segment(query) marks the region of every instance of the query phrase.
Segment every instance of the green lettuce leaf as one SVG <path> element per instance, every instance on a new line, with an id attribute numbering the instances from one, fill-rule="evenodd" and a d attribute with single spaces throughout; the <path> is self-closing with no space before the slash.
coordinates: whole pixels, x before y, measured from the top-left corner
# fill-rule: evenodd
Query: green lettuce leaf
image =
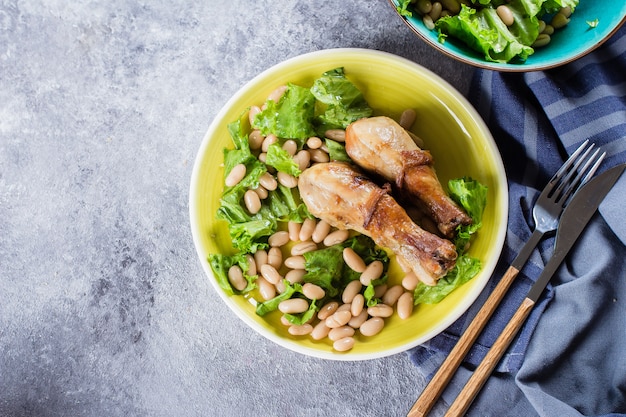
<path id="1" fill-rule="evenodd" d="M 412 12 L 409 7 L 411 6 L 412 2 L 411 0 L 400 0 L 398 5 L 396 8 L 398 12 L 401 16 L 412 17 Z"/>
<path id="2" fill-rule="evenodd" d="M 429 286 L 420 282 L 414 291 L 414 304 L 435 304 L 439 302 L 455 289 L 472 279 L 481 270 L 481 264 L 480 260 L 463 255 L 461 255 L 457 260 L 455 267 L 442 278 L 440 278 L 435 286 Z"/>
<path id="3" fill-rule="evenodd" d="M 259 129 L 263 135 L 273 134 L 280 138 L 297 140 L 301 148 L 303 141 L 316 134 L 313 124 L 315 113 L 315 98 L 309 89 L 292 84 L 288 84 L 287 89 L 276 104 L 272 99 L 266 102 L 266 108 L 255 116 L 253 125 Z"/>
<path id="4" fill-rule="evenodd" d="M 295 177 L 299 176 L 301 172 L 297 163 L 289 153 L 277 142 L 269 145 L 266 157 L 266 164 L 273 167 L 278 171 L 289 174 Z"/>
<path id="5" fill-rule="evenodd" d="M 494 8 L 484 8 L 479 10 L 462 5 L 461 12 L 457 15 L 444 17 L 437 20 L 435 26 L 440 32 L 459 39 L 475 50 L 483 54 L 486 60 L 494 62 L 508 62 L 514 59 L 525 60 L 535 51 L 530 46 L 538 34 L 538 22 L 535 16 L 530 17 L 519 13 L 515 0 L 509 4 L 515 18 L 515 23 L 509 28 L 501 21 Z M 527 44 L 523 43 L 533 39 Z"/>
<path id="6" fill-rule="evenodd" d="M 310 90 L 317 100 L 326 106 L 325 112 L 317 117 L 317 121 L 321 126 L 318 130 L 318 132 L 334 128 L 341 128 L 345 129 L 349 124 L 361 118 L 370 117 L 373 111 L 369 106 L 362 93 L 345 75 L 343 68 L 337 68 L 326 72 L 314 82 Z"/>
<path id="7" fill-rule="evenodd" d="M 344 145 L 334 140 L 326 139 L 325 142 L 327 149 L 328 147 L 330 161 L 353 162 L 347 153 Z"/>
<path id="8" fill-rule="evenodd" d="M 473 220 L 472 224 L 468 225 L 462 225 L 457 228 L 457 234 L 455 242 L 458 251 L 462 253 L 470 240 L 472 235 L 478 231 L 482 226 L 482 219 L 483 213 L 487 204 L 487 187 L 479 182 L 468 177 L 455 179 L 448 182 L 449 195 L 454 201 L 458 203 Z"/>

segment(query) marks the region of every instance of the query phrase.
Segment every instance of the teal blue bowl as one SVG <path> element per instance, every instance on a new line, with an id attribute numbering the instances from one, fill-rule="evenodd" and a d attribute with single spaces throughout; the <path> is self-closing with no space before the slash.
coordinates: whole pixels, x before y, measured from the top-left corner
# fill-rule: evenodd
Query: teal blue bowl
<path id="1" fill-rule="evenodd" d="M 538 49 L 523 63 L 505 63 L 489 62 L 480 54 L 474 51 L 458 40 L 447 38 L 444 43 L 439 42 L 437 30 L 428 30 L 422 21 L 421 16 L 416 13 L 411 17 L 402 16 L 398 14 L 410 29 L 420 38 L 439 51 L 457 60 L 477 67 L 506 72 L 519 72 L 544 70 L 560 66 L 573 61 L 587 54 L 596 48 L 609 38 L 626 20 L 626 0 L 580 0 L 579 4 L 572 16 L 568 25 L 556 32 L 552 37 L 549 45 Z M 388 0 L 396 12 L 399 4 L 399 0 Z M 593 29 L 588 22 L 597 20 L 598 24 Z"/>

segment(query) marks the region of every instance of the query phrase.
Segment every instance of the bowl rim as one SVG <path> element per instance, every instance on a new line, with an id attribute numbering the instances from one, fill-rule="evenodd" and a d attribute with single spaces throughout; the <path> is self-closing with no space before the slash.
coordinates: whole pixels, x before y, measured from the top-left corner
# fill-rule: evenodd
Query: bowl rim
<path id="1" fill-rule="evenodd" d="M 542 71 L 560 67 L 577 60 L 587 55 L 597 49 L 616 33 L 626 22 L 626 13 L 620 20 L 602 39 L 591 47 L 577 53 L 568 58 L 542 64 L 517 64 L 515 65 L 507 63 L 490 62 L 483 59 L 469 57 L 464 55 L 457 54 L 451 51 L 439 42 L 434 41 L 419 30 L 404 16 L 401 15 L 397 9 L 397 0 L 388 0 L 389 3 L 405 25 L 424 42 L 445 55 L 451 58 L 478 68 L 498 71 L 503 72 L 527 72 Z"/>
<path id="2" fill-rule="evenodd" d="M 213 119 L 204 135 L 194 161 L 190 180 L 189 197 L 189 212 L 193 243 L 205 274 L 220 297 L 230 309 L 245 323 L 260 335 L 289 350 L 316 358 L 343 361 L 355 361 L 376 359 L 400 353 L 420 345 L 439 334 L 453 323 L 470 308 L 491 279 L 503 249 L 508 223 L 508 185 L 505 169 L 497 145 L 486 124 L 478 112 L 460 92 L 444 79 L 432 71 L 415 62 L 392 53 L 373 49 L 348 47 L 324 49 L 293 56 L 262 71 L 240 87 L 227 101 Z M 413 67 L 427 77 L 433 78 L 456 100 L 462 103 L 471 118 L 485 134 L 484 140 L 486 148 L 494 157 L 494 168 L 498 185 L 500 199 L 494 203 L 502 210 L 502 223 L 496 230 L 494 245 L 496 249 L 491 259 L 484 259 L 483 270 L 489 271 L 478 285 L 472 288 L 444 319 L 426 335 L 395 347 L 367 353 L 329 352 L 309 348 L 298 344 L 296 340 L 289 340 L 268 331 L 251 318 L 220 288 L 207 260 L 207 254 L 202 251 L 200 228 L 198 223 L 199 215 L 196 202 L 199 194 L 198 185 L 203 158 L 209 147 L 212 138 L 216 133 L 222 120 L 232 107 L 253 86 L 271 74 L 289 67 L 304 59 L 332 57 L 339 58 L 348 54 L 365 55 L 375 59 L 393 61 Z"/>

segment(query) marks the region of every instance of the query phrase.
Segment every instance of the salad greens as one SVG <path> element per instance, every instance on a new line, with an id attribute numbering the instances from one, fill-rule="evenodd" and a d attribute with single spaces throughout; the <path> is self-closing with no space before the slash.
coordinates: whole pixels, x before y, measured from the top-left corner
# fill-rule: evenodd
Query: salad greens
<path id="1" fill-rule="evenodd" d="M 487 61 L 498 62 L 523 62 L 534 53 L 533 44 L 539 35 L 540 19 L 557 12 L 564 7 L 570 7 L 573 12 L 580 0 L 468 0 L 471 5 L 461 4 L 460 13 L 439 18 L 434 25 L 439 34 L 439 39 L 443 44 L 448 36 L 459 39 L 484 56 Z M 514 23 L 510 26 L 506 26 L 498 16 L 496 8 L 501 5 L 506 5 L 513 15 Z M 412 16 L 411 5 L 411 0 L 399 0 L 397 9 L 400 14 L 407 17 Z"/>
<path id="2" fill-rule="evenodd" d="M 323 133 L 329 129 L 344 129 L 352 122 L 372 115 L 373 111 L 360 90 L 346 77 L 343 68 L 336 68 L 321 75 L 309 88 L 288 84 L 285 92 L 278 101 L 267 100 L 263 110 L 254 116 L 252 125 L 264 135 L 274 134 L 279 140 L 268 147 L 264 163 L 251 150 L 244 121 L 248 115 L 247 111 L 227 126 L 234 146 L 224 150 L 224 179 L 235 166 L 242 164 L 246 167 L 245 176 L 234 186 L 224 186 L 216 218 L 226 222 L 235 254 L 210 254 L 208 260 L 220 286 L 228 295 L 246 294 L 256 289 L 256 275 L 249 275 L 247 255 L 269 248 L 268 238 L 291 220 L 300 223 L 309 218 L 313 218 L 301 200 L 298 191 L 279 184 L 275 190 L 269 190 L 257 213 L 251 214 L 246 208 L 244 196 L 247 190 L 259 187 L 262 176 L 269 172 L 285 172 L 297 178 L 301 173 L 298 164 L 282 146 L 288 138 L 296 142 L 298 149 L 302 149 L 310 136 L 318 136 L 325 139 L 331 160 L 351 162 L 343 144 L 326 138 Z M 360 274 L 348 267 L 343 259 L 343 248 L 350 247 L 368 264 L 379 260 L 383 265 L 383 275 L 367 286 L 363 292 L 367 306 L 376 305 L 380 300 L 375 297 L 374 287 L 387 282 L 390 259 L 386 251 L 376 246 L 372 239 L 363 235 L 354 235 L 342 243 L 305 253 L 305 273 L 302 283 L 292 283 L 283 279 L 285 290 L 274 298 L 257 304 L 256 313 L 262 316 L 276 310 L 281 301 L 296 297 L 303 297 L 303 283 L 314 283 L 325 290 L 324 300 L 311 300 L 308 311 L 298 314 L 284 314 L 285 318 L 292 324 L 306 323 L 326 301 L 338 298 L 347 284 L 360 278 Z M 464 251 L 472 235 L 480 228 L 482 215 L 486 202 L 486 188 L 468 177 L 449 182 L 450 195 L 475 219 L 472 225 L 459 227 L 456 243 L 459 255 L 456 267 L 433 287 L 421 285 L 415 290 L 415 303 L 436 303 L 452 290 L 473 277 L 481 269 L 480 261 L 467 256 Z M 235 264 L 240 267 L 247 284 L 242 291 L 235 290 L 228 280 L 228 269 Z"/>

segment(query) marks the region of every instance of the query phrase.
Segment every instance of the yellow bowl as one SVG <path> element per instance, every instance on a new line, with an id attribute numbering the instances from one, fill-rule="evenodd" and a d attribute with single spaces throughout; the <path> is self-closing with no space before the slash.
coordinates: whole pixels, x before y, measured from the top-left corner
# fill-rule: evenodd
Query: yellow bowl
<path id="1" fill-rule="evenodd" d="M 290 59 L 263 72 L 243 86 L 226 104 L 212 122 L 202 142 L 194 164 L 190 188 L 190 219 L 193 238 L 202 266 L 209 280 L 225 303 L 236 315 L 257 332 L 284 347 L 310 356 L 339 360 L 362 360 L 386 356 L 407 350 L 434 337 L 455 321 L 475 300 L 491 276 L 503 246 L 507 223 L 508 193 L 504 169 L 498 150 L 488 129 L 476 111 L 460 93 L 435 74 L 415 63 L 388 53 L 362 49 L 331 49 L 306 54 Z M 279 313 L 262 317 L 256 316 L 254 306 L 243 296 L 227 296 L 216 282 L 207 259 L 209 253 L 233 253 L 226 223 L 215 219 L 223 182 L 223 148 L 232 146 L 226 124 L 239 118 L 249 105 L 261 105 L 272 90 L 288 82 L 307 87 L 324 72 L 342 66 L 348 76 L 361 90 L 377 115 L 387 115 L 397 120 L 404 109 L 414 108 L 419 116 L 412 131 L 422 138 L 435 159 L 435 167 L 442 183 L 454 178 L 470 176 L 488 186 L 488 202 L 482 226 L 468 253 L 484 262 L 480 274 L 452 293 L 437 305 L 418 305 L 409 319 L 403 320 L 395 316 L 387 319 L 383 332 L 369 338 L 358 336 L 354 349 L 343 353 L 334 351 L 330 341 L 314 341 L 309 336 L 293 337 L 281 323 Z M 389 283 L 399 283 L 402 277 L 399 269 L 392 260 Z"/>

